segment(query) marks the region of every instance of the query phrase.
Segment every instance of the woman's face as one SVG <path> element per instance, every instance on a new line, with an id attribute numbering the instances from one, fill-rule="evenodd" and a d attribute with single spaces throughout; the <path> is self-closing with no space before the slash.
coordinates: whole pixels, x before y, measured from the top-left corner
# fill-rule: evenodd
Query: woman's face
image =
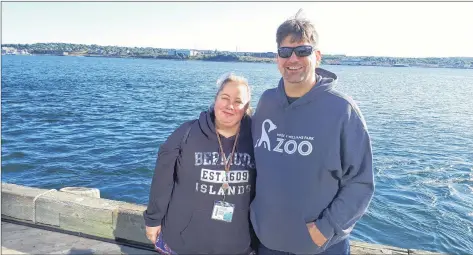
<path id="1" fill-rule="evenodd" d="M 239 83 L 234 81 L 230 81 L 223 85 L 223 89 L 222 89 L 217 96 L 215 101 L 214 108 L 216 123 L 218 123 L 221 128 L 231 128 L 239 124 L 246 111 L 248 107 L 249 101 L 249 95 L 247 87 L 245 84 Z"/>

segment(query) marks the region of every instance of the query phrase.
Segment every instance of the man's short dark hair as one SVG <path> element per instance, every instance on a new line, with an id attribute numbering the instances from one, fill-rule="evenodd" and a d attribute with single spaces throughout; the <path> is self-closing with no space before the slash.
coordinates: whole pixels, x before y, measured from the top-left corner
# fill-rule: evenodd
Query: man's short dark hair
<path id="1" fill-rule="evenodd" d="M 293 18 L 286 21 L 279 26 L 277 30 L 276 37 L 277 47 L 279 48 L 282 42 L 287 36 L 292 36 L 292 41 L 290 42 L 295 42 L 306 41 L 316 48 L 318 47 L 318 34 L 312 22 L 306 19 L 300 18 Z"/>

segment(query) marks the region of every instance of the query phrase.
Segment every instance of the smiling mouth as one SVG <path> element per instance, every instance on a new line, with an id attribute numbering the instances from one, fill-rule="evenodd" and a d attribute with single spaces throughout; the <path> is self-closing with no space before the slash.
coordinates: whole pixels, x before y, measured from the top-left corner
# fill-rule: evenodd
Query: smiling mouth
<path id="1" fill-rule="evenodd" d="M 287 70 L 292 71 L 297 71 L 303 68 L 301 67 L 286 67 Z"/>
<path id="2" fill-rule="evenodd" d="M 231 113 L 230 113 L 223 111 L 224 115 L 227 116 L 232 116 L 235 114 Z"/>

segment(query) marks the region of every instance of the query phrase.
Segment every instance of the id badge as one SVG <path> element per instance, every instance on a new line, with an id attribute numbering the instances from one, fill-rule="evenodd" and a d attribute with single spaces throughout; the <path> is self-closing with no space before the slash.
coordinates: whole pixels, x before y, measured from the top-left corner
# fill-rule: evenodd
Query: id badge
<path id="1" fill-rule="evenodd" d="M 231 222 L 234 210 L 234 204 L 222 201 L 216 201 L 215 200 L 211 219 L 218 220 L 227 222 Z"/>

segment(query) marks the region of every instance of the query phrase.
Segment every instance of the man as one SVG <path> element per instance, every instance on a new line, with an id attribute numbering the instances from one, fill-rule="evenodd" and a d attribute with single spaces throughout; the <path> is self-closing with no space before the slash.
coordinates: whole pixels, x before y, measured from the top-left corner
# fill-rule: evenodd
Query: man
<path id="1" fill-rule="evenodd" d="M 335 90 L 334 86 L 338 77 L 333 73 L 318 67 L 321 61 L 321 54 L 317 47 L 319 37 L 314 26 L 310 21 L 297 17 L 286 21 L 279 26 L 276 37 L 278 49 L 277 65 L 282 77 L 277 87 L 264 92 L 259 101 L 253 120 L 252 128 L 257 172 L 256 187 L 256 196 L 251 205 L 251 220 L 255 231 L 260 241 L 259 254 L 350 254 L 349 235 L 355 224 L 366 211 L 374 192 L 371 144 L 365 121 L 358 107 L 352 99 Z"/>

